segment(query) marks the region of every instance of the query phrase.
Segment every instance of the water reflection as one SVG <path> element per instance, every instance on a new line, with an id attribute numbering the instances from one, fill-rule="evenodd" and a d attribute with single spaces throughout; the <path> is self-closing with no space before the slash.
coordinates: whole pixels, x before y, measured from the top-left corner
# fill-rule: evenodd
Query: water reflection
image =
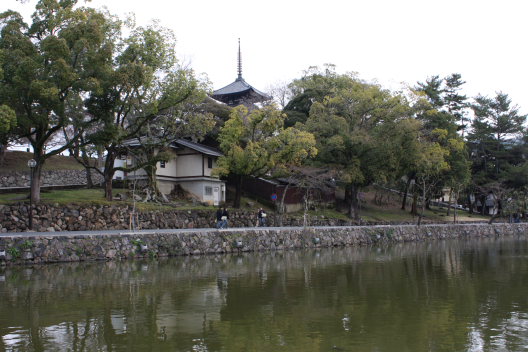
<path id="1" fill-rule="evenodd" d="M 491 239 L 400 244 L 389 247 L 335 249 L 177 258 L 155 261 L 138 261 L 49 265 L 30 268 L 0 268 L 0 341 L 0 350 L 27 351 L 69 350 L 74 351 L 112 350 L 157 351 L 404 351 L 510 351 L 528 349 L 528 301 L 528 246 L 526 240 L 517 238 L 495 238 Z"/>

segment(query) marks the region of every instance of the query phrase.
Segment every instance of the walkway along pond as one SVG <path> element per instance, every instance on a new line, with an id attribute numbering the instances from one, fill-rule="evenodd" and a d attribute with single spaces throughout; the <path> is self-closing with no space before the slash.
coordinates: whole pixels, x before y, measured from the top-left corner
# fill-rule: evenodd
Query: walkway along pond
<path id="1" fill-rule="evenodd" d="M 509 235 L 527 236 L 528 224 L 495 224 L 491 225 L 479 223 L 477 224 L 445 224 L 416 226 L 412 225 L 395 225 L 326 227 L 236 228 L 224 230 L 208 229 L 195 229 L 128 231 L 102 231 L 39 233 L 12 233 L 0 234 L 0 265 L 4 265 L 127 259 L 151 257 L 160 257 L 258 251 L 269 251 L 307 248 L 356 246 L 389 243 L 447 239 L 465 237 L 485 237 Z"/>

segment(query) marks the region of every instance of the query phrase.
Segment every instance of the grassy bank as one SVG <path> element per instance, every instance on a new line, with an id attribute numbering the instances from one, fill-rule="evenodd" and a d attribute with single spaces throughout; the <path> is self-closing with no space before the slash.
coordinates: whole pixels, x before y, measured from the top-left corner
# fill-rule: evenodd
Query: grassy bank
<path id="1" fill-rule="evenodd" d="M 109 205 L 113 204 L 128 205 L 134 205 L 132 200 L 121 201 L 117 200 L 110 202 L 104 199 L 104 191 L 100 189 L 75 189 L 73 190 L 59 190 L 45 191 L 41 193 L 41 201 L 46 203 L 63 205 L 72 204 L 84 205 L 88 204 Z M 390 202 L 381 206 L 373 204 L 368 198 L 362 204 L 361 217 L 364 221 L 377 222 L 409 223 L 417 221 L 417 217 L 410 214 L 409 210 L 400 210 L 400 203 Z M 166 209 L 193 210 L 199 209 L 212 210 L 216 207 L 197 204 L 182 200 L 171 204 L 144 203 L 140 201 L 135 202 L 137 210 L 162 210 Z M 446 215 L 446 209 L 433 207 L 425 212 L 424 219 L 429 221 L 443 223 L 453 221 L 453 209 L 450 216 Z M 321 217 L 345 220 L 350 220 L 343 211 L 328 208 L 309 211 L 310 217 Z M 20 193 L 0 194 L 0 204 L 12 204 L 27 200 L 28 192 Z M 461 211 L 457 211 L 457 221 L 485 221 L 489 218 Z M 241 203 L 249 211 L 255 211 L 260 207 L 265 207 L 271 214 L 274 210 L 245 197 Z M 288 215 L 301 218 L 304 214 L 302 210 Z M 125 191 L 121 189 L 114 189 L 114 194 Z"/>
<path id="2" fill-rule="evenodd" d="M 5 161 L 4 165 L 0 166 L 0 171 L 4 172 L 15 171 L 29 171 L 29 167 L 27 165 L 28 160 L 33 159 L 33 155 L 34 154 L 20 151 L 7 151 L 5 155 Z M 83 166 L 76 161 L 73 157 L 58 155 L 56 155 L 47 160 L 44 164 L 43 169 L 46 170 L 82 170 Z"/>
<path id="3" fill-rule="evenodd" d="M 102 205 L 134 205 L 133 200 L 120 201 L 122 200 L 107 201 L 104 197 L 104 191 L 101 189 L 74 189 L 72 190 L 59 190 L 45 191 L 41 192 L 41 202 L 52 204 L 66 205 L 70 204 L 85 205 L 89 204 Z M 28 192 L 23 193 L 18 193 L 0 194 L 0 204 L 12 204 L 24 201 L 28 201 Z M 174 209 L 174 205 L 162 205 L 154 203 L 144 203 L 138 200 L 135 204 L 136 208 L 140 210 L 153 210 Z M 182 210 L 201 209 L 212 209 L 214 208 L 200 205 L 186 204 L 182 204 L 177 208 Z M 115 194 L 124 190 L 116 189 Z"/>

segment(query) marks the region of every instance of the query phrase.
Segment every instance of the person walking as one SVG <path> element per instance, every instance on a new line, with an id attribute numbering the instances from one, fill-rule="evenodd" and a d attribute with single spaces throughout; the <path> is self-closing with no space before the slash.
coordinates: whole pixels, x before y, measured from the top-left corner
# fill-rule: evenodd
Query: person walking
<path id="1" fill-rule="evenodd" d="M 216 213 L 216 228 L 218 229 L 222 228 L 223 223 L 222 218 L 222 216 L 223 212 L 221 207 L 219 207 Z"/>
<path id="2" fill-rule="evenodd" d="M 222 224 L 221 228 L 228 228 L 228 223 L 229 215 L 227 210 L 225 206 L 223 209 L 221 218 Z"/>
<path id="3" fill-rule="evenodd" d="M 261 207 L 258 212 L 258 225 L 261 227 L 265 227 L 266 225 L 266 219 L 267 215 L 263 209 Z"/>

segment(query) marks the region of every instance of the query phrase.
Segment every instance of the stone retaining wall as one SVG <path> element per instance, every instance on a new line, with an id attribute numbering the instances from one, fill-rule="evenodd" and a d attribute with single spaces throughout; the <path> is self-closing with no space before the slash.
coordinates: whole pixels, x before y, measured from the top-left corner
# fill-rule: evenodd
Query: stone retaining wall
<path id="1" fill-rule="evenodd" d="M 78 206 L 73 204 L 65 206 L 46 204 L 42 203 L 34 207 L 33 226 L 34 231 L 73 231 L 130 229 L 132 207 L 115 205 L 110 206 L 106 205 Z M 153 210 L 146 212 L 139 212 L 132 217 L 136 225 L 135 228 L 144 229 L 160 229 L 210 228 L 215 226 L 215 210 L 178 210 Z M 0 233 L 11 232 L 22 232 L 28 230 L 28 203 L 14 205 L 0 205 Z M 254 212 L 238 210 L 230 210 L 229 227 L 253 227 L 256 223 L 256 209 Z M 319 216 L 309 218 L 309 224 L 313 226 L 341 226 L 354 224 L 350 221 L 326 218 Z M 286 215 L 283 222 L 283 226 L 303 226 L 303 220 Z M 269 226 L 275 226 L 275 220 L 271 213 L 267 219 Z"/>
<path id="2" fill-rule="evenodd" d="M 322 247 L 353 246 L 427 240 L 439 240 L 464 237 L 496 237 L 506 235 L 527 236 L 528 224 L 463 224 L 461 225 L 425 225 L 419 226 L 409 225 L 391 226 L 286 228 L 212 230 L 163 230 L 146 232 L 110 232 L 103 234 L 92 234 L 88 233 L 66 234 L 0 235 L 0 265 L 85 261 L 94 260 L 112 260 L 133 258 L 212 254 L 255 251 L 267 251 Z"/>
<path id="3" fill-rule="evenodd" d="M 86 170 L 46 170 L 41 172 L 41 186 L 54 186 L 77 185 L 87 185 Z M 29 187 L 30 180 L 30 176 L 29 172 L 4 172 L 0 173 L 0 188 Z M 92 172 L 92 179 L 94 184 L 99 184 L 103 182 L 103 177 L 99 174 L 95 172 Z"/>

